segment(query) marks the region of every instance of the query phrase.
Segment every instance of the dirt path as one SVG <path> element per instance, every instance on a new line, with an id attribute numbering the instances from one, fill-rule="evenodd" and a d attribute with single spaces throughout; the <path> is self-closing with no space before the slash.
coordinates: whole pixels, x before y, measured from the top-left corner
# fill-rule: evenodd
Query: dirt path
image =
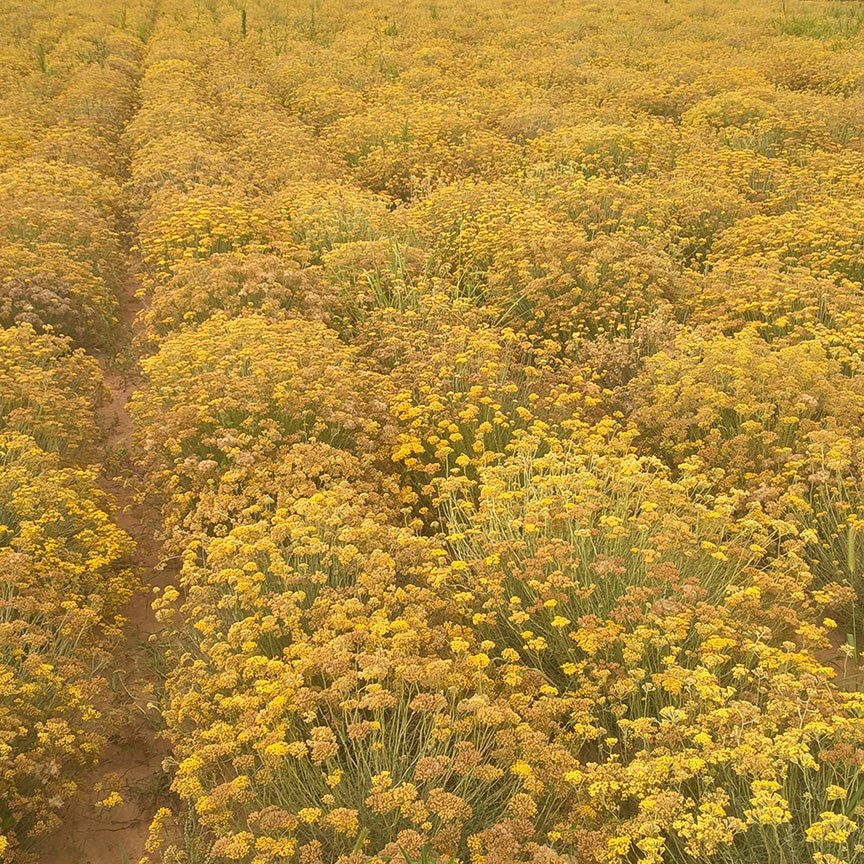
<path id="1" fill-rule="evenodd" d="M 159 569 L 160 549 L 154 535 L 159 516 L 135 500 L 136 479 L 130 458 L 133 426 L 126 404 L 136 385 L 136 371 L 118 371 L 118 361 L 102 361 L 107 398 L 99 408 L 100 419 L 106 435 L 101 486 L 115 501 L 114 520 L 135 539 L 137 547 L 132 564 L 142 588 L 129 602 L 123 613 L 127 621 L 123 640 L 114 653 L 112 665 L 105 673 L 111 685 L 110 705 L 105 706 L 108 723 L 113 733 L 98 765 L 78 777 L 79 793 L 61 813 L 62 827 L 42 843 L 36 854 L 41 864 L 136 864 L 143 853 L 152 814 L 166 802 L 169 780 L 161 765 L 170 750 L 159 735 L 160 715 L 157 705 L 160 676 L 157 657 L 151 638 L 159 627 L 150 605 L 154 587 L 163 587 L 171 581 L 171 575 Z M 121 297 L 123 344 L 130 345 L 139 304 L 134 295 L 135 283 L 130 278 Z M 98 804 L 115 790 L 122 796 L 124 802 L 108 809 Z"/>

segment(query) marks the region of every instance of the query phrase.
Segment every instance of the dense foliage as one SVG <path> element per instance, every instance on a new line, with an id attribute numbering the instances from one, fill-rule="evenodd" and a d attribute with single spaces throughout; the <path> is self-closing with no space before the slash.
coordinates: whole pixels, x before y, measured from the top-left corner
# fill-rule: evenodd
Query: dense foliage
<path id="1" fill-rule="evenodd" d="M 156 813 L 147 847 L 150 864 L 359 864 L 409 860 L 495 864 L 849 864 L 864 859 L 864 696 L 860 689 L 864 521 L 864 329 L 864 11 L 859 2 L 570 2 L 322 0 L 300 3 L 170 0 L 76 36 L 65 18 L 38 15 L 4 48 L 18 65 L 0 80 L 15 95 L 0 155 L 0 315 L 7 326 L 0 366 L 2 440 L 18 540 L 3 575 L 21 590 L 40 581 L 54 521 L 30 528 L 36 499 L 49 494 L 58 518 L 93 527 L 85 549 L 65 535 L 51 579 L 83 599 L 77 614 L 104 615 L 130 587 L 112 568 L 124 552 L 86 469 L 65 467 L 85 446 L 99 372 L 79 349 L 110 343 L 123 261 L 117 219 L 121 199 L 146 306 L 138 322 L 143 383 L 131 401 L 144 493 L 161 509 L 164 552 L 182 561 L 177 583 L 156 599 L 166 675 L 162 707 L 177 804 Z M 79 673 L 54 620 L 29 624 L 28 611 L 14 625 L 55 650 L 58 693 Z M 89 67 L 98 99 L 86 123 L 74 111 L 75 99 Z M 17 803 L 2 825 L 13 840 L 30 813 Z M 35 760 L 49 744 L 12 743 Z M 97 61 L 82 60 L 87 39 L 101 46 Z"/>

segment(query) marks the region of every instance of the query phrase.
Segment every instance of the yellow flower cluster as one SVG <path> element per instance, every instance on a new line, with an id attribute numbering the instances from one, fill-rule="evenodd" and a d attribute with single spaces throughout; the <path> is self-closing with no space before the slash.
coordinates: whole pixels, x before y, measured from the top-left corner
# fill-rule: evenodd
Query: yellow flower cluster
<path id="1" fill-rule="evenodd" d="M 57 812 L 75 791 L 74 771 L 96 760 L 107 731 L 98 706 L 104 699 L 105 680 L 93 672 L 105 664 L 107 643 L 118 634 L 117 612 L 132 593 L 132 574 L 122 566 L 131 552 L 131 540 L 110 520 L 108 498 L 98 490 L 95 469 L 63 467 L 58 456 L 40 448 L 33 438 L 5 430 L 0 435 L 0 558 L 3 576 L 0 604 L 0 680 L 2 684 L 0 771 L 3 781 L 4 828 L 17 845 L 57 825 Z"/>

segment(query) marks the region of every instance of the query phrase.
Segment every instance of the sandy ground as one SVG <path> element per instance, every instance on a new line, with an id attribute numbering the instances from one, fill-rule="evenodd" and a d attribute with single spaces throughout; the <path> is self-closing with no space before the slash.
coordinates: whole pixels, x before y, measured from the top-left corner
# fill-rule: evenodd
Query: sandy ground
<path id="1" fill-rule="evenodd" d="M 150 605 L 154 587 L 163 587 L 172 581 L 171 573 L 161 570 L 159 543 L 153 538 L 159 516 L 135 500 L 136 479 L 130 458 L 133 428 L 126 405 L 135 387 L 135 373 L 115 372 L 116 363 L 102 362 L 107 395 L 98 412 L 106 435 L 101 486 L 115 501 L 114 516 L 118 524 L 134 538 L 137 548 L 131 564 L 142 587 L 122 612 L 127 620 L 123 639 L 106 674 L 111 685 L 110 703 L 104 708 L 112 733 L 100 763 L 78 778 L 79 794 L 60 812 L 63 827 L 42 841 L 36 851 L 40 864 L 136 864 L 142 856 L 152 814 L 167 801 L 169 778 L 161 764 L 168 754 L 168 746 L 159 735 L 160 713 L 156 706 L 159 677 L 156 656 L 151 638 L 159 626 Z M 129 282 L 122 298 L 122 325 L 131 340 L 138 303 L 134 297 L 135 283 Z M 120 792 L 124 803 L 106 810 L 97 804 L 112 791 Z"/>

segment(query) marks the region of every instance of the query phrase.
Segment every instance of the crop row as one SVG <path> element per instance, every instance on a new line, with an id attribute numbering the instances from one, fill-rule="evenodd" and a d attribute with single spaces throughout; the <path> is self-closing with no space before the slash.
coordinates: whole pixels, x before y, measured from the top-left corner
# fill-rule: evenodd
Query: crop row
<path id="1" fill-rule="evenodd" d="M 465 4 L 315 4 L 289 15 L 266 3 L 194 14 L 178 1 L 157 22 L 146 52 L 141 109 L 125 131 L 131 157 L 129 190 L 148 287 L 143 387 L 133 400 L 141 468 L 162 508 L 166 549 L 182 558 L 181 583 L 158 600 L 168 664 L 164 712 L 182 807 L 157 813 L 148 847 L 155 860 L 346 862 L 404 860 L 666 862 L 851 861 L 861 852 L 864 797 L 862 695 L 838 684 L 829 636 L 851 632 L 845 663 L 854 667 L 860 590 L 860 333 L 861 55 L 839 25 L 832 47 L 748 4 L 641 11 L 636 4 L 560 11 L 477 1 Z"/>
<path id="2" fill-rule="evenodd" d="M 31 4 L 3 11 L 0 140 L 0 571 L 0 859 L 28 861 L 33 840 L 60 825 L 60 812 L 76 791 L 76 776 L 96 761 L 111 729 L 104 713 L 108 685 L 103 672 L 124 620 L 118 614 L 134 590 L 135 578 L 127 566 L 133 543 L 111 518 L 112 502 L 100 487 L 98 462 L 102 434 L 97 411 L 104 394 L 100 365 L 79 346 L 105 347 L 116 325 L 118 277 L 123 271 L 118 235 L 119 137 L 134 108 L 142 42 L 119 25 L 121 4 L 105 4 L 101 20 L 72 6 Z"/>

